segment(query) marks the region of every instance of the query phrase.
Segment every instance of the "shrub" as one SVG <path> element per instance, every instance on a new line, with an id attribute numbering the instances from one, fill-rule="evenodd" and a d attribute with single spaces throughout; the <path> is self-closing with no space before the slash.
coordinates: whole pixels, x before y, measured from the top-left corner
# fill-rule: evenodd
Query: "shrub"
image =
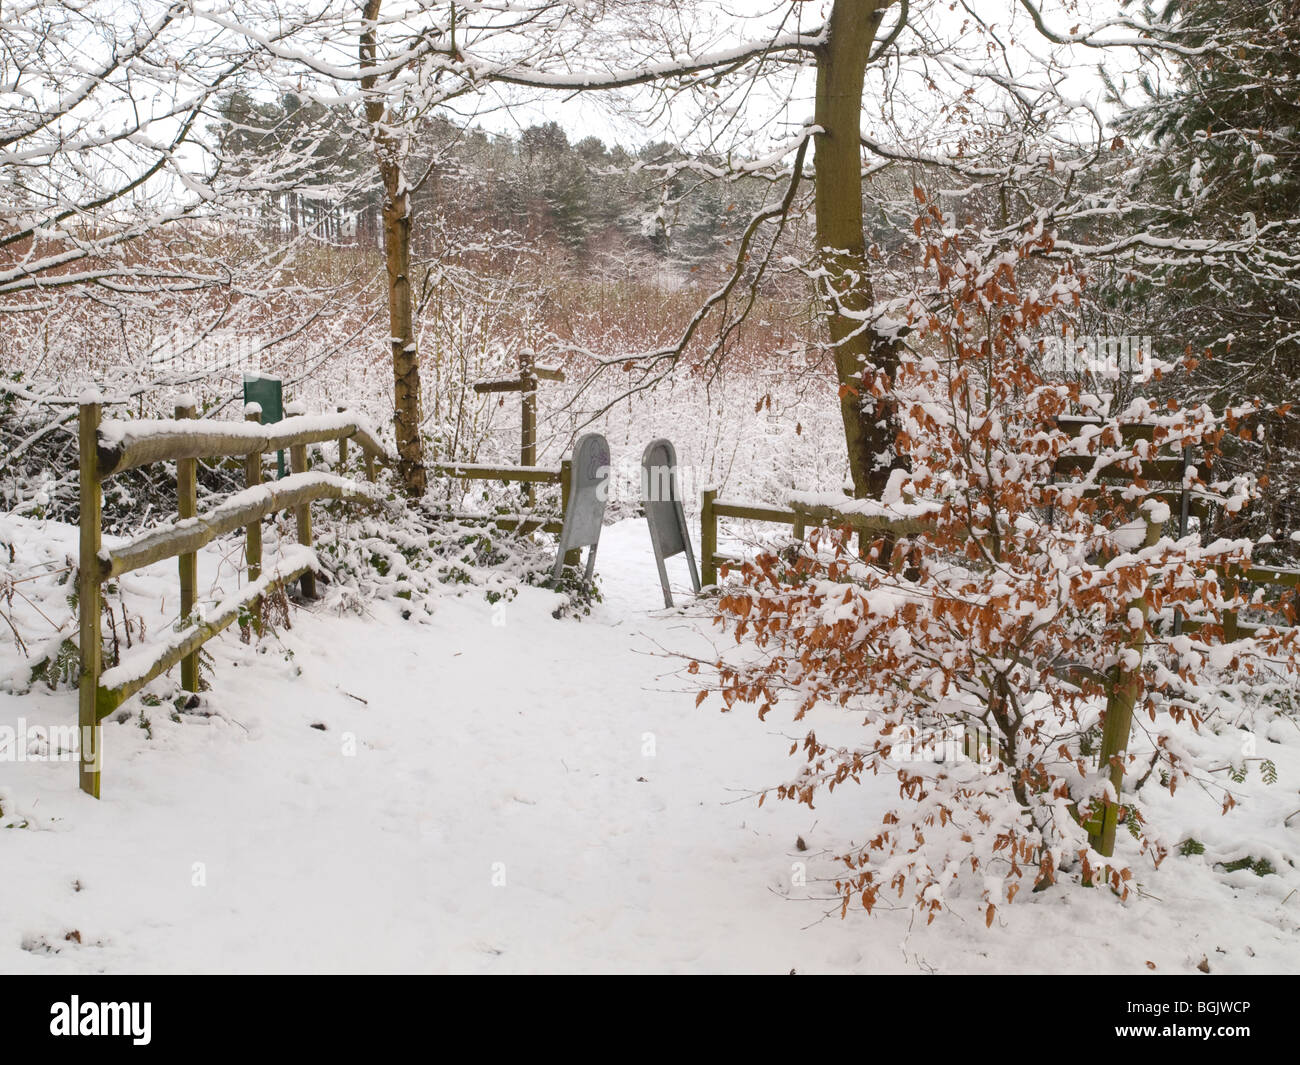
<path id="1" fill-rule="evenodd" d="M 866 388 L 895 401 L 902 420 L 896 446 L 911 470 L 896 472 L 883 500 L 846 502 L 839 509 L 882 519 L 855 554 L 844 531 L 817 532 L 792 562 L 772 552 L 742 566 L 717 603 L 718 622 L 732 624 L 738 648 L 712 664 L 724 707 L 755 703 L 762 719 L 787 693 L 797 702 L 796 721 L 818 708 L 841 707 L 864 725 L 861 741 L 847 746 L 820 741 L 814 729 L 790 748 L 803 762 L 795 779 L 763 793 L 812 805 L 817 795 L 870 774 L 897 777 L 900 801 L 840 859 L 845 869 L 836 883 L 845 910 L 856 899 L 870 912 L 882 891 L 910 892 L 929 921 L 972 879 L 987 923 L 1027 885 L 1044 888 L 1064 877 L 1128 894 L 1132 860 L 1143 853 L 1158 864 L 1169 847 L 1122 792 L 1155 772 L 1171 792 L 1192 776 L 1221 791 L 1225 813 L 1235 800 L 1173 737 L 1237 706 L 1245 687 L 1296 681 L 1296 631 L 1266 631 L 1232 644 L 1223 643 L 1225 616 L 1247 602 L 1221 574 L 1250 560 L 1249 541 L 1220 541 L 1204 547 L 1195 533 L 1180 538 L 1167 501 L 1150 491 L 1139 464 L 1162 448 L 1200 447 L 1210 464 L 1226 431 L 1246 431 L 1248 406 L 1224 414 L 1138 400 L 1117 413 L 1079 382 L 1050 381 L 1040 369 L 1045 343 L 1068 323 L 1084 281 L 1066 265 L 1037 288 L 1020 285 L 1032 259 L 1052 250 L 1050 236 L 1037 236 L 989 263 L 975 260 L 940 233 L 929 246 L 926 263 L 950 298 L 940 306 L 911 303 L 911 350 L 893 381 L 867 376 Z M 1244 506 L 1259 487 L 1249 476 L 1216 483 L 1211 475 L 1197 485 L 1231 512 Z M 912 757 L 916 743 L 960 735 L 964 754 L 937 764 Z M 1095 415 L 1096 427 L 1078 438 L 1055 426 L 1058 416 Z M 1088 455 L 1081 472 L 1052 483 L 1058 457 Z M 1109 854 L 1116 822 L 1128 828 L 1122 860 Z M 1151 726 L 1136 742 L 1128 734 L 1134 711 Z M 1179 367 L 1151 362 L 1146 375 L 1175 373 Z M 1124 426 L 1141 422 L 1151 439 L 1136 438 Z M 1128 481 L 1108 491 L 1102 478 L 1117 473 Z M 1294 621 L 1293 601 L 1279 609 Z"/>

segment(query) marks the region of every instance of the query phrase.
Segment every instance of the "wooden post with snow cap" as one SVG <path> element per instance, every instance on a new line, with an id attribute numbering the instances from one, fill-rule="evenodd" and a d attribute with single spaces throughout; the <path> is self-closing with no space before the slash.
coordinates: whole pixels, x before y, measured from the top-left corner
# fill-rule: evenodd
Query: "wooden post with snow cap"
<path id="1" fill-rule="evenodd" d="M 296 508 L 295 512 L 298 543 L 310 548 L 313 542 L 310 503 L 303 503 Z M 296 474 L 306 473 L 308 469 L 307 444 L 294 444 L 290 447 L 292 472 Z M 316 598 L 316 585 L 314 572 L 309 569 L 301 576 L 300 585 L 303 596 L 309 599 Z M 295 402 L 286 406 L 286 415 L 303 413 L 301 405 Z"/>
<path id="2" fill-rule="evenodd" d="M 101 740 L 97 702 L 97 696 L 102 665 L 100 554 L 102 538 L 101 521 L 101 486 L 98 472 L 97 441 L 102 409 L 97 396 L 88 392 L 81 397 L 79 408 L 79 522 L 80 534 L 78 580 L 79 631 L 80 648 L 79 707 L 80 789 L 97 799 L 100 794 Z"/>
<path id="3" fill-rule="evenodd" d="M 179 520 L 192 519 L 197 515 L 197 460 L 193 458 L 176 459 L 176 476 Z M 178 555 L 178 566 L 180 586 L 180 614 L 183 625 L 192 622 L 197 599 L 197 553 L 191 552 Z M 184 691 L 198 693 L 200 685 L 198 653 L 196 652 L 181 660 L 181 686 Z M 175 419 L 180 420 L 195 419 L 196 407 L 192 398 L 186 397 L 178 402 L 175 408 Z"/>
<path id="4" fill-rule="evenodd" d="M 248 583 L 256 582 L 262 571 L 262 520 L 260 516 L 245 527 L 247 576 Z M 244 457 L 245 487 L 252 489 L 262 484 L 262 452 L 251 452 Z M 260 595 L 249 604 L 253 629 L 259 637 L 262 633 L 262 601 Z M 245 406 L 245 421 L 260 425 L 262 411 L 258 403 L 250 403 Z"/>
<path id="5" fill-rule="evenodd" d="M 1109 771 L 1109 779 L 1116 800 L 1102 802 L 1100 810 L 1089 823 L 1089 840 L 1092 847 L 1105 857 L 1112 857 L 1121 803 L 1124 772 L 1124 757 L 1130 742 L 1134 710 L 1142 689 L 1143 676 L 1141 663 L 1150 608 L 1149 596 L 1145 593 L 1129 603 L 1130 616 L 1135 609 L 1140 615 L 1141 624 L 1134 628 L 1121 656 L 1137 656 L 1136 664 L 1125 663 L 1124 657 L 1115 665 L 1112 684 L 1107 700 L 1098 765 L 1103 774 Z M 1167 504 L 1152 502 L 1146 503 L 1146 530 L 1143 547 L 1152 547 L 1158 542 L 1164 522 L 1169 517 Z"/>

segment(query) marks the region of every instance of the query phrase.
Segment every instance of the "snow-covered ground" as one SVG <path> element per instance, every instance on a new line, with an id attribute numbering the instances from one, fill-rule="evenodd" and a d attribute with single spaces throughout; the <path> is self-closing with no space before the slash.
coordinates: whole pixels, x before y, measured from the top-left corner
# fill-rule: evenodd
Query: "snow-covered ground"
<path id="1" fill-rule="evenodd" d="M 347 971 L 1194 972 L 1204 957 L 1211 973 L 1300 971 L 1300 874 L 1282 859 L 1275 876 L 1225 872 L 1213 862 L 1240 853 L 1295 855 L 1300 738 L 1292 723 L 1267 734 L 1280 782 L 1247 790 L 1244 805 L 1222 819 L 1213 797 L 1150 795 L 1149 808 L 1188 826 L 1208 852 L 1139 866 L 1140 894 L 1123 904 L 1105 892 L 1058 887 L 1001 908 L 993 927 L 952 915 L 924 928 L 907 905 L 839 918 L 831 853 L 871 829 L 896 786 L 886 779 L 839 791 L 816 809 L 752 799 L 754 790 L 792 776 L 788 739 L 805 731 L 774 714 L 763 724 L 748 710 L 722 715 L 713 700 L 696 709 L 693 684 L 672 652 L 705 653 L 715 637 L 699 608 L 663 611 L 644 523 L 630 519 L 606 529 L 598 566 L 605 598 L 588 618 L 554 620 L 555 594 L 526 586 L 514 600 L 494 607 L 478 595 L 442 599 L 427 622 L 402 621 L 399 600 L 372 603 L 367 617 L 297 609 L 291 629 L 254 647 L 229 632 L 209 646 L 217 667 L 204 718 L 130 701 L 128 720 L 106 724 L 103 801 L 79 793 L 73 762 L 0 761 L 0 971 L 29 973 Z M 26 695 L 0 690 L 0 724 L 75 722 L 76 692 L 35 684 Z M 175 609 L 174 562 L 128 577 L 128 600 L 159 627 Z M 75 545 L 75 529 L 5 518 L 3 532 L 56 562 Z M 214 574 L 222 556 L 204 551 L 205 574 Z M 0 676 L 20 668 L 10 646 Z M 680 559 L 669 563 L 679 585 L 686 579 Z"/>

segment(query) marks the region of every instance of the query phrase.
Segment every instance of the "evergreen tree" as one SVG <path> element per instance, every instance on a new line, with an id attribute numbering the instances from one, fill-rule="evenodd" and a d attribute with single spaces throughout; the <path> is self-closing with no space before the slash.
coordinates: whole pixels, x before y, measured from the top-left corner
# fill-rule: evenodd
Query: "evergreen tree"
<path id="1" fill-rule="evenodd" d="M 1142 332 L 1157 337 L 1157 351 L 1211 353 L 1193 379 L 1201 398 L 1219 408 L 1253 394 L 1279 404 L 1294 398 L 1300 371 L 1300 84 L 1300 0 L 1175 0 L 1159 15 L 1176 20 L 1179 42 L 1190 51 L 1177 62 L 1173 84 L 1162 87 L 1145 78 L 1146 101 L 1124 113 L 1120 130 L 1138 145 L 1138 164 L 1126 176 L 1135 195 L 1148 199 L 1147 230 L 1156 239 L 1118 272 L 1109 293 Z M 1233 461 L 1256 470 L 1266 467 L 1275 484 L 1265 525 L 1300 528 L 1300 433 L 1294 417 L 1269 420 L 1263 427 L 1263 438 L 1238 451 Z"/>

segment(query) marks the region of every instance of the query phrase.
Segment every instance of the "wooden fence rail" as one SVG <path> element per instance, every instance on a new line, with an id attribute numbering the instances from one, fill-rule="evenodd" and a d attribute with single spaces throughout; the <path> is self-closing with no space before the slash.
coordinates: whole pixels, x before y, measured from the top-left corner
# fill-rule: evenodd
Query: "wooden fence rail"
<path id="1" fill-rule="evenodd" d="M 80 787 L 90 795 L 100 797 L 102 761 L 101 721 L 157 676 L 179 663 L 183 690 L 198 692 L 198 648 L 247 612 L 260 634 L 262 598 L 275 590 L 301 578 L 305 595 L 313 595 L 316 557 L 312 549 L 311 502 L 328 499 L 356 502 L 383 502 L 379 489 L 331 473 L 307 471 L 307 445 L 336 440 L 343 456 L 348 439 L 363 448 L 368 480 L 375 480 L 375 463 L 392 461 L 363 422 L 345 412 L 315 417 L 291 417 L 265 427 L 251 408 L 244 423 L 198 422 L 193 407 L 177 406 L 175 420 L 104 421 L 99 403 L 82 403 L 79 410 L 80 558 L 78 582 L 81 664 L 79 683 Z M 179 560 L 181 629 L 135 649 L 106 671 L 102 659 L 102 583 L 172 556 Z M 178 501 L 177 520 L 139 533 L 112 551 L 102 546 L 102 484 L 115 474 L 150 463 L 170 460 L 176 462 Z M 197 620 L 197 551 L 212 540 L 244 527 L 248 584 L 218 604 L 213 616 Z M 197 513 L 196 460 L 213 457 L 243 457 L 246 487 L 203 514 Z M 298 541 L 270 569 L 263 571 L 261 526 L 268 514 L 293 509 Z M 272 483 L 262 484 L 262 454 L 288 448 L 293 460 L 293 475 Z"/>
<path id="2" fill-rule="evenodd" d="M 529 485 L 542 484 L 557 484 L 561 490 L 561 517 L 567 509 L 571 486 L 572 462 L 566 457 L 558 468 L 447 462 L 432 464 L 431 470 L 437 475 L 464 480 L 480 480 L 524 483 Z M 499 528 L 522 533 L 537 531 L 558 535 L 562 528 L 562 520 L 550 519 L 528 513 L 491 515 L 448 513 L 448 517 L 485 523 Z"/>
<path id="3" fill-rule="evenodd" d="M 796 539 L 803 539 L 807 528 L 826 526 L 849 529 L 858 534 L 910 536 L 923 532 L 930 523 L 924 518 L 850 513 L 835 507 L 794 503 L 786 507 L 720 500 L 714 487 L 702 491 L 701 524 L 702 584 L 716 586 L 719 566 L 740 563 L 738 557 L 717 551 L 717 520 L 726 517 L 791 526 Z M 1273 585 L 1281 587 L 1300 588 L 1300 570 L 1253 565 L 1249 567 L 1214 567 L 1227 582 Z M 1236 621 L 1236 612 L 1228 612 L 1224 615 L 1230 641 L 1236 635 L 1249 636 L 1263 626 Z M 1142 498 L 1167 500 L 1171 493 L 1152 491 Z M 1194 631 L 1202 626 L 1193 620 L 1184 624 L 1185 631 Z M 1197 500 L 1198 509 L 1209 504 L 1206 497 Z"/>
<path id="4" fill-rule="evenodd" d="M 716 585 L 719 566 L 737 562 L 736 557 L 717 551 L 717 523 L 719 518 L 732 518 L 791 526 L 796 539 L 802 540 L 808 527 L 816 528 L 825 525 L 850 529 L 860 535 L 915 535 L 928 527 L 925 518 L 850 513 L 831 506 L 795 503 L 787 507 L 719 500 L 715 488 L 707 488 L 702 491 L 701 522 L 701 581 L 704 586 Z"/>

